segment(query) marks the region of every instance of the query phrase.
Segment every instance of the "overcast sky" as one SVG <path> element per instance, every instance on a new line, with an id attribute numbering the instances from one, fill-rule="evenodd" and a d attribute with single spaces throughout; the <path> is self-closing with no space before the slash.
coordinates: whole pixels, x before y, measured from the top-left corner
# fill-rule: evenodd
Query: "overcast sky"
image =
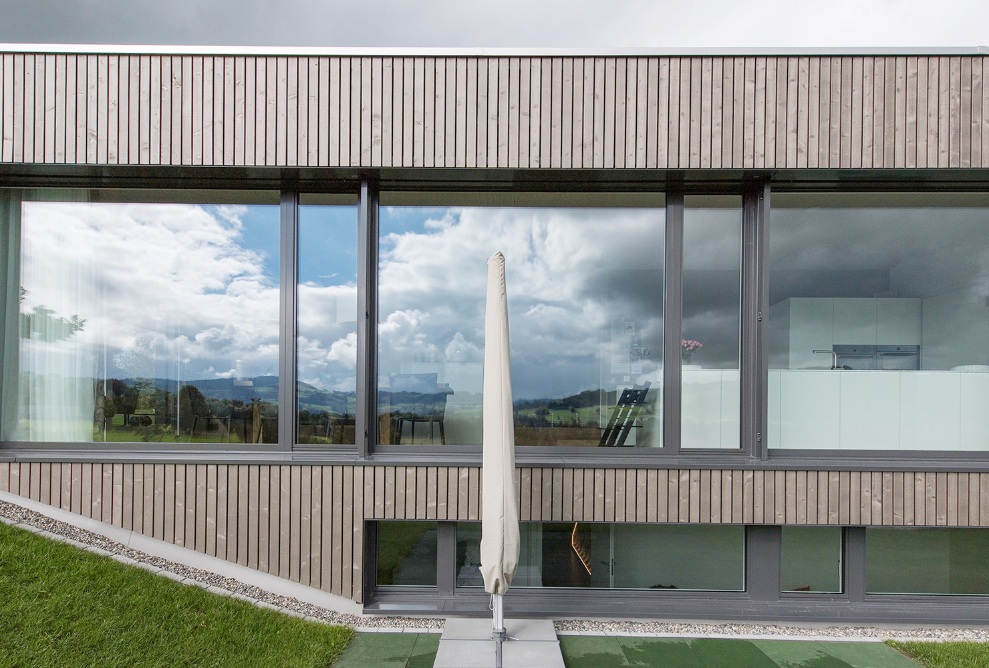
<path id="1" fill-rule="evenodd" d="M 970 47 L 988 44 L 989 3 L 984 0 L 832 0 L 825 2 L 801 0 L 248 0 L 0 0 L 0 43 L 68 43 L 350 47 L 478 47 L 607 49 L 611 48 L 896 47 Z"/>

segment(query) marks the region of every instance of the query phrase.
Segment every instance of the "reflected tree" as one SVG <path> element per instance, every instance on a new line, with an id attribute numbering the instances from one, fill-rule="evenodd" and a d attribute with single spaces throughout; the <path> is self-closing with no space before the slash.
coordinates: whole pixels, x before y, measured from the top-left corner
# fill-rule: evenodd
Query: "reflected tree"
<path id="1" fill-rule="evenodd" d="M 20 338 L 32 338 L 50 343 L 67 339 L 77 332 L 82 330 L 86 321 L 75 315 L 67 317 L 56 315 L 54 310 L 41 305 L 36 305 L 29 312 L 20 311 Z M 21 286 L 19 300 L 22 306 L 28 291 Z"/>

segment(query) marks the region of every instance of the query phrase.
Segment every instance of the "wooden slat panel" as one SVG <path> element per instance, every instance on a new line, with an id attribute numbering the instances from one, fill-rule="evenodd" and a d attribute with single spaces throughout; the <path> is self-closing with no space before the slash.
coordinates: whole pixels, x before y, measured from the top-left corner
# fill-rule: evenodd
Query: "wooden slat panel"
<path id="1" fill-rule="evenodd" d="M 562 471 L 562 493 L 561 512 L 560 519 L 565 522 L 569 522 L 574 520 L 574 510 L 577 503 L 575 484 L 575 473 L 573 469 L 566 469 Z"/>
<path id="2" fill-rule="evenodd" d="M 610 521 L 626 522 L 627 506 L 628 501 L 626 485 L 627 479 L 625 470 L 616 470 L 614 478 L 614 489 L 613 493 L 614 503 L 614 508 L 613 519 Z"/>
<path id="3" fill-rule="evenodd" d="M 307 467 L 310 480 L 310 504 L 309 508 L 310 524 L 309 551 L 308 559 L 309 567 L 308 583 L 315 588 L 322 588 L 321 569 L 322 551 L 324 492 L 322 484 L 324 467 L 314 466 Z M 363 474 L 365 467 L 358 467 L 357 472 L 361 474 L 361 485 L 364 485 Z M 363 495 L 357 494 L 358 498 L 362 499 Z"/>
<path id="4" fill-rule="evenodd" d="M 185 546 L 185 465 L 177 465 L 169 467 L 173 470 L 174 481 L 171 489 L 174 496 L 173 530 L 167 539 L 177 545 L 181 546 Z"/>
<path id="5" fill-rule="evenodd" d="M 984 520 L 981 511 L 979 486 L 980 474 L 976 473 L 969 473 L 969 487 L 968 491 L 969 497 L 968 501 L 969 511 L 969 526 L 984 526 Z"/>
<path id="6" fill-rule="evenodd" d="M 825 130 L 828 134 L 827 141 L 827 154 L 822 157 L 822 163 L 827 166 L 836 168 L 840 166 L 841 158 L 842 100 L 841 75 L 841 58 L 834 57 L 829 59 L 827 76 L 827 98 L 828 104 L 827 111 L 828 125 Z M 822 66 L 822 87 L 826 81 Z"/>
<path id="7" fill-rule="evenodd" d="M 669 83 L 668 92 L 668 111 L 667 126 L 659 130 L 667 136 L 667 166 L 676 168 L 682 164 L 680 132 L 680 124 L 684 115 L 681 110 L 683 99 L 681 92 L 682 83 L 681 79 L 682 75 L 681 59 L 672 57 L 669 61 L 668 78 Z"/>
<path id="8" fill-rule="evenodd" d="M 517 490 L 520 519 L 523 521 L 529 521 L 533 519 L 531 498 L 532 494 L 532 470 L 529 468 L 521 468 L 519 471 L 519 485 Z"/>
<path id="9" fill-rule="evenodd" d="M 451 518 L 474 521 L 479 517 L 480 471 L 478 467 L 387 467 L 158 464 L 0 463 L 0 487 L 172 542 L 355 599 L 362 597 L 361 577 L 364 519 L 385 515 L 381 496 L 391 497 L 390 510 L 406 520 L 437 519 L 443 506 Z M 820 524 L 836 526 L 863 525 L 982 526 L 989 511 L 989 474 L 902 472 L 772 471 L 522 468 L 518 476 L 523 517 L 539 521 Z"/>
<path id="10" fill-rule="evenodd" d="M 742 153 L 741 158 L 742 166 L 748 168 L 755 166 L 757 147 L 757 142 L 761 142 L 763 129 L 759 125 L 764 126 L 764 100 L 760 110 L 758 98 L 765 93 L 765 74 L 764 59 L 747 58 L 742 61 L 743 74 L 742 87 L 743 102 L 742 135 Z"/>
<path id="11" fill-rule="evenodd" d="M 13 162 L 116 164 L 198 164 L 473 166 L 574 168 L 709 167 L 979 167 L 988 149 L 984 57 L 935 56 L 554 58 L 290 57 L 28 54 L 2 54 L 0 61 L 0 161 Z"/>
<path id="12" fill-rule="evenodd" d="M 133 504 L 133 482 L 136 466 L 132 464 L 105 464 L 103 471 L 103 521 L 128 530 L 132 529 Z"/>
<path id="13" fill-rule="evenodd" d="M 615 491 L 616 487 L 615 474 L 615 469 L 606 469 L 600 471 L 599 476 L 596 476 L 596 486 L 599 485 L 596 490 L 596 506 L 600 508 L 595 512 L 596 518 L 600 516 L 604 522 L 615 522 Z"/>
<path id="14" fill-rule="evenodd" d="M 322 512 L 321 523 L 322 527 L 320 539 L 321 544 L 320 559 L 320 588 L 326 591 L 332 591 L 332 555 L 333 539 L 332 535 L 333 521 L 334 492 L 332 470 L 332 466 L 323 466 L 321 471 L 322 505 Z"/>
<path id="15" fill-rule="evenodd" d="M 980 526 L 989 526 L 989 473 L 979 473 L 979 504 Z"/>
<path id="16" fill-rule="evenodd" d="M 298 556 L 299 564 L 299 582 L 305 585 L 313 586 L 312 572 L 313 552 L 312 548 L 313 534 L 313 526 L 318 520 L 318 515 L 315 509 L 320 505 L 318 500 L 314 499 L 313 490 L 313 479 L 318 475 L 319 469 L 311 466 L 305 466 L 299 468 L 299 479 L 301 486 L 299 493 L 299 552 Z"/>
<path id="17" fill-rule="evenodd" d="M 277 520 L 277 545 L 278 563 L 277 576 L 287 579 L 290 577 L 291 567 L 290 559 L 291 541 L 291 531 L 292 519 L 291 515 L 292 503 L 292 483 L 290 466 L 279 466 L 278 511 L 277 515 L 272 514 L 272 518 Z"/>
<path id="18" fill-rule="evenodd" d="M 901 56 L 892 60 L 894 74 L 892 84 L 894 92 L 894 110 L 893 114 L 894 124 L 893 134 L 894 140 L 892 150 L 892 166 L 898 168 L 906 167 L 907 111 L 907 65 L 906 58 Z"/>
<path id="19" fill-rule="evenodd" d="M 332 466 L 332 489 L 333 507 L 331 515 L 332 520 L 331 537 L 331 549 L 329 561 L 331 565 L 330 582 L 330 592 L 341 592 L 342 584 L 343 552 L 343 516 L 344 512 L 343 501 L 342 467 Z"/>
<path id="20" fill-rule="evenodd" d="M 231 524 L 237 526 L 237 538 L 233 558 L 228 557 L 231 561 L 235 561 L 242 566 L 247 566 L 247 561 L 249 516 L 250 508 L 249 493 L 251 481 L 250 476 L 250 467 L 245 464 L 241 464 L 237 466 L 231 466 L 229 471 L 236 476 L 236 483 L 232 478 L 230 485 L 230 505 L 233 511 L 229 514 Z M 228 538 L 227 547 L 229 548 L 232 542 Z"/>
<path id="21" fill-rule="evenodd" d="M 12 494 L 20 495 L 20 487 L 21 467 L 21 463 L 14 463 L 10 465 L 8 483 L 8 489 Z"/>
<path id="22" fill-rule="evenodd" d="M 26 162 L 35 162 L 36 136 L 38 129 L 38 122 L 43 122 L 43 117 L 36 122 L 37 109 L 36 90 L 35 82 L 37 77 L 36 63 L 37 59 L 34 54 L 26 54 L 24 57 L 22 119 L 22 159 Z M 43 83 L 40 87 L 44 91 Z"/>
<path id="23" fill-rule="evenodd" d="M 822 135 L 825 139 L 823 143 L 826 151 L 827 123 L 827 114 L 821 111 L 827 108 L 826 98 L 830 88 L 826 81 L 822 81 L 822 73 L 825 78 L 829 78 L 829 69 L 823 59 L 813 58 L 808 61 L 807 113 L 808 117 L 807 126 L 808 130 L 807 141 L 807 166 L 812 168 L 822 166 L 821 156 L 822 148 Z"/>
<path id="24" fill-rule="evenodd" d="M 76 495 L 79 497 L 79 504 L 78 509 L 74 508 L 73 512 L 76 512 L 86 517 L 92 517 L 92 498 L 93 476 L 93 469 L 95 465 L 91 463 L 82 463 L 80 466 L 80 488 Z M 24 466 L 26 475 L 22 476 L 21 485 L 21 495 L 28 497 L 30 496 L 30 464 Z"/>
<path id="25" fill-rule="evenodd" d="M 340 546 L 341 552 L 340 564 L 341 570 L 341 586 L 335 591 L 342 595 L 351 595 L 354 585 L 353 575 L 354 533 L 355 520 L 354 513 L 354 467 L 342 467 L 341 504 L 342 517 Z"/>
<path id="26" fill-rule="evenodd" d="M 288 504 L 289 511 L 288 538 L 288 559 L 289 563 L 288 572 L 288 578 L 296 582 L 300 582 L 301 566 L 301 556 L 302 552 L 301 537 L 303 532 L 302 519 L 303 511 L 301 506 L 302 500 L 302 480 L 301 469 L 298 465 L 289 466 L 289 476 L 290 486 Z"/>
<path id="27" fill-rule="evenodd" d="M 14 97 L 14 54 L 1 54 L 0 59 L 0 161 L 7 162 L 13 162 L 13 151 L 14 137 L 13 133 Z M 64 119 L 64 115 L 56 116 L 57 120 Z"/>

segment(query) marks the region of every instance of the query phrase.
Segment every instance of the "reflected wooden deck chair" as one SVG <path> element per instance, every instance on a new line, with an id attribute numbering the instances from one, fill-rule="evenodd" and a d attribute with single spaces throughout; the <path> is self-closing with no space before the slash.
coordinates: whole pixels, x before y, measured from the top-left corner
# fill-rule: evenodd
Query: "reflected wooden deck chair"
<path id="1" fill-rule="evenodd" d="M 613 409 L 608 423 L 601 437 L 598 447 L 621 447 L 625 445 L 640 410 L 645 403 L 650 383 L 646 382 L 642 385 L 635 385 L 631 388 L 626 388 L 622 393 L 616 405 Z"/>

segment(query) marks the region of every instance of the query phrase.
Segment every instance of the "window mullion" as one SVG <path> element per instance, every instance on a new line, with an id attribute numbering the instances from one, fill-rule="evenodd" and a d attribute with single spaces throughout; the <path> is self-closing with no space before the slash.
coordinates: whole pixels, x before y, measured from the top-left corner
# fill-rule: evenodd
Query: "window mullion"
<path id="1" fill-rule="evenodd" d="M 742 244 L 741 347 L 740 395 L 741 407 L 741 443 L 743 451 L 763 459 L 767 457 L 766 438 L 767 412 L 766 390 L 768 374 L 767 341 L 768 302 L 767 259 L 769 190 L 768 185 L 760 184 L 746 193 L 743 205 Z"/>
<path id="2" fill-rule="evenodd" d="M 373 444 L 377 443 L 377 392 L 377 298 L 378 230 L 378 191 L 376 185 L 364 180 L 361 184 L 358 217 L 358 258 L 357 377 L 355 436 L 358 452 L 362 456 L 367 456 Z"/>
<path id="3" fill-rule="evenodd" d="M 682 333 L 682 290 L 684 199 L 682 192 L 672 192 L 667 194 L 666 204 L 664 326 L 663 410 L 663 448 L 665 453 L 676 455 L 680 452 L 681 430 L 681 385 L 682 373 L 680 360 Z"/>
<path id="4" fill-rule="evenodd" d="M 299 201 L 298 192 L 282 191 L 280 201 L 281 260 L 279 362 L 279 404 L 278 437 L 279 449 L 292 450 L 296 439 L 295 426 L 296 422 L 297 316 L 298 252 L 298 211 Z"/>

